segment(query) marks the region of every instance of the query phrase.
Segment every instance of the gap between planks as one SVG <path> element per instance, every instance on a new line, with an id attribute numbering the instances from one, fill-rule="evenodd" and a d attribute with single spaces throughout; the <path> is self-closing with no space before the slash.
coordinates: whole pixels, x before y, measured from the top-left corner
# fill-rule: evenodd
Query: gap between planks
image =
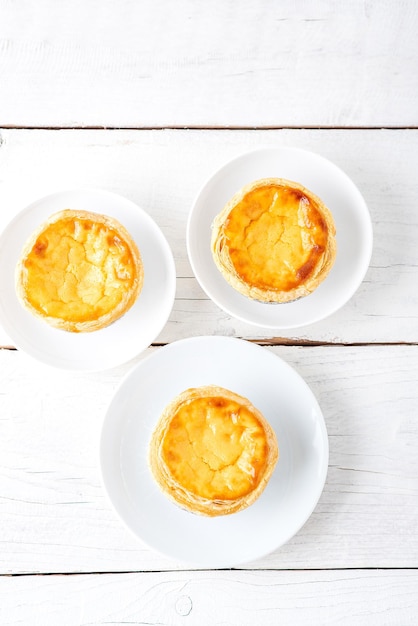
<path id="1" fill-rule="evenodd" d="M 289 130 L 342 130 L 353 131 L 357 130 L 362 131 L 373 130 L 418 130 L 418 125 L 403 126 L 391 125 L 362 126 L 324 125 L 285 125 L 281 126 L 267 125 L 242 126 L 230 125 L 215 125 L 211 126 L 203 125 L 172 125 L 150 126 L 123 126 L 89 125 L 59 125 L 55 126 L 23 125 L 14 125 L 0 124 L 0 130 L 89 130 L 98 130 L 115 131 L 126 130 L 131 131 L 176 130 L 230 131 Z"/>
<path id="2" fill-rule="evenodd" d="M 263 568 L 259 569 L 251 568 L 222 568 L 206 569 L 207 568 L 186 569 L 141 570 L 98 571 L 86 572 L 44 572 L 6 573 L 0 574 L 0 578 L 4 578 L 38 576 L 79 576 L 102 575 L 153 574 L 187 573 L 206 572 L 210 573 L 217 572 L 270 572 L 274 571 L 281 572 L 326 572 L 373 571 L 418 571 L 418 567 L 408 566 L 404 567 L 400 566 L 388 567 L 370 567 L 360 567 L 296 568 L 288 568 L 284 569 L 272 568 Z"/>
<path id="3" fill-rule="evenodd" d="M 267 347 L 278 347 L 282 346 L 295 347 L 358 347 L 399 346 L 417 346 L 418 342 L 403 342 L 399 341 L 391 342 L 331 342 L 310 340 L 282 338 L 256 339 L 250 339 L 243 337 L 236 337 L 245 340 L 249 342 Z M 157 348 L 165 346 L 175 342 L 155 342 L 149 345 L 149 348 L 157 347 Z M 18 351 L 17 347 L 10 345 L 0 345 L 0 350 Z"/>
<path id="4" fill-rule="evenodd" d="M 281 346 L 298 347 L 364 347 L 387 346 L 414 346 L 418 345 L 418 342 L 397 341 L 391 342 L 332 342 L 301 339 L 296 339 L 277 337 L 262 339 L 254 339 L 243 337 L 236 337 L 245 340 L 251 343 L 257 344 L 268 347 L 277 347 Z M 162 343 L 155 342 L 150 345 L 150 347 L 163 347 L 170 342 Z"/>
<path id="5" fill-rule="evenodd" d="M 0 578 L 13 578 L 29 576 L 108 576 L 132 574 L 183 574 L 188 573 L 193 574 L 197 572 L 272 572 L 348 572 L 352 571 L 359 572 L 376 572 L 413 571 L 418 571 L 418 567 L 406 566 L 408 567 L 397 566 L 392 567 L 325 567 L 299 568 L 288 568 L 284 569 L 274 568 L 262 568 L 258 569 L 254 568 L 225 567 L 210 569 L 203 568 L 189 569 L 177 569 L 145 570 L 121 570 L 115 571 L 87 572 L 21 572 L 14 574 L 0 574 Z"/>

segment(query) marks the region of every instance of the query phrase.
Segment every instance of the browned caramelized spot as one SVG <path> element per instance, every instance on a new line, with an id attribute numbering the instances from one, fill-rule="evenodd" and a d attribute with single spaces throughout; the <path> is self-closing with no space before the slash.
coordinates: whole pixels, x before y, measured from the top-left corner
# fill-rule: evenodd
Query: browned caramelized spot
<path id="1" fill-rule="evenodd" d="M 45 252 L 48 244 L 44 241 L 38 239 L 34 246 L 33 250 L 35 255 L 42 258 L 45 256 Z"/>
<path id="2" fill-rule="evenodd" d="M 226 400 L 220 397 L 215 397 L 217 398 L 208 398 L 208 406 L 214 407 L 218 407 L 218 408 L 226 406 L 227 402 Z"/>
<path id="3" fill-rule="evenodd" d="M 307 279 L 313 272 L 316 266 L 318 258 L 320 257 L 324 249 L 318 246 L 312 249 L 311 254 L 308 259 L 296 272 L 296 276 L 301 282 Z"/>

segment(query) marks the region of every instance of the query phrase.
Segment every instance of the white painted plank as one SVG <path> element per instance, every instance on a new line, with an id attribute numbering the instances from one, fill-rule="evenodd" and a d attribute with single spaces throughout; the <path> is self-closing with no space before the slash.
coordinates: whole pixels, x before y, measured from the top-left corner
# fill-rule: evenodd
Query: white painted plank
<path id="1" fill-rule="evenodd" d="M 118 127 L 193 126 L 409 126 L 418 124 L 417 55 L 418 6 L 414 0 L 373 0 L 336 3 L 331 0 L 313 3 L 244 0 L 239 3 L 221 0 L 205 3 L 183 0 L 171 3 L 160 0 L 146 0 L 139 3 L 132 0 L 76 0 L 70 3 L 59 3 L 49 0 L 15 2 L 0 0 L 0 80 L 1 88 L 0 125 L 41 126 L 109 126 Z"/>
<path id="2" fill-rule="evenodd" d="M 310 623 L 325 625 L 358 626 L 415 626 L 418 616 L 418 571 L 357 571 L 341 572 L 237 572 L 232 571 L 103 575 L 22 577 L 0 578 L 0 623 L 11 625 L 28 624 L 35 626 L 84 626 L 96 624 L 124 624 L 178 626 L 186 623 L 191 626 L 217 625 L 240 626 L 300 626 Z"/>
<path id="3" fill-rule="evenodd" d="M 318 347 L 283 347 L 269 348 L 296 368 L 313 390 L 323 410 L 328 430 L 330 446 L 330 465 L 324 492 L 314 513 L 301 531 L 287 544 L 269 556 L 247 566 L 251 568 L 286 569 L 384 567 L 418 567 L 418 424 L 416 418 L 418 403 L 418 346 Z M 104 412 L 122 376 L 130 367 L 126 366 L 98 374 L 69 374 L 37 366 L 19 352 L 2 350 L 0 354 L 0 514 L 1 532 L 0 573 L 135 571 L 177 569 L 183 565 L 156 555 L 128 532 L 113 511 L 102 489 L 98 464 L 98 443 Z"/>
<path id="4" fill-rule="evenodd" d="M 416 209 L 418 193 L 418 131 L 300 130 L 265 131 L 31 131 L 3 130 L 0 151 L 0 230 L 26 204 L 55 190 L 78 187 L 103 187 L 129 197 L 150 213 L 167 237 L 174 254 L 178 277 L 176 302 L 168 323 L 158 338 L 158 342 L 169 342 L 186 336 L 202 334 L 221 334 L 260 339 L 275 337 L 330 342 L 418 342 L 418 246 L 418 213 Z M 327 320 L 297 330 L 270 332 L 232 319 L 207 298 L 193 276 L 187 256 L 185 240 L 187 216 L 200 187 L 213 172 L 231 158 L 252 149 L 284 145 L 305 148 L 321 154 L 337 164 L 351 177 L 364 195 L 372 216 L 374 232 L 374 250 L 369 270 L 363 283 L 351 301 Z M 0 330 L 0 345 L 10 344 L 10 339 Z"/>

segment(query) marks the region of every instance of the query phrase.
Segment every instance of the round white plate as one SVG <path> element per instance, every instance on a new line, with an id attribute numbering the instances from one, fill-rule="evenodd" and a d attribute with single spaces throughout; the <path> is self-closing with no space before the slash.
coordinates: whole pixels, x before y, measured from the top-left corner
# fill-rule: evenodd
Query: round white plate
<path id="1" fill-rule="evenodd" d="M 195 276 L 209 297 L 221 308 L 229 314 L 248 323 L 266 328 L 288 329 L 303 326 L 327 317 L 345 304 L 352 296 L 362 281 L 369 265 L 372 249 L 372 229 L 370 216 L 365 202 L 357 188 L 347 175 L 331 162 L 316 154 L 299 149 L 283 147 L 254 151 L 243 155 L 227 163 L 210 178 L 200 191 L 189 214 L 187 230 L 187 245 L 189 257 Z M 233 289 L 222 276 L 213 261 L 210 244 L 212 220 L 222 209 L 228 200 L 244 185 L 264 177 L 278 177 L 299 182 L 319 196 L 331 210 L 335 220 L 337 235 L 337 258 L 326 280 L 311 294 L 294 302 L 282 304 L 268 304 L 250 300 Z"/>
<path id="2" fill-rule="evenodd" d="M 240 339 L 220 337 L 197 337 L 178 341 L 161 348 L 137 364 L 122 382 L 109 407 L 103 425 L 100 450 L 101 469 L 105 488 L 114 507 L 121 518 L 136 536 L 153 549 L 173 559 L 204 568 L 221 568 L 249 562 L 269 553 L 288 541 L 303 525 L 315 507 L 323 488 L 328 467 L 328 442 L 325 424 L 320 408 L 308 386 L 292 368 L 267 349 Z M 246 510 L 230 515 L 210 518 L 190 513 L 176 506 L 162 493 L 154 481 L 147 463 L 149 440 L 161 413 L 170 400 L 186 388 L 210 384 L 220 385 L 246 397 L 264 414 L 276 432 L 281 456 L 272 477 L 260 498 Z"/>
<path id="3" fill-rule="evenodd" d="M 102 190 L 76 190 L 56 193 L 34 202 L 16 216 L 2 233 L 0 240 L 0 322 L 9 336 L 17 347 L 41 362 L 64 369 L 89 371 L 106 369 L 128 361 L 147 347 L 157 336 L 166 322 L 172 308 L 175 292 L 175 268 L 171 251 L 166 240 L 158 227 L 148 214 L 131 201 L 116 194 Z M 91 211 L 115 217 L 125 226 L 138 245 L 144 266 L 144 284 L 138 300 L 126 314 L 107 328 L 89 333 L 72 333 L 53 328 L 27 311 L 18 301 L 15 291 L 15 268 L 26 240 L 36 228 L 52 214 L 66 208 Z"/>

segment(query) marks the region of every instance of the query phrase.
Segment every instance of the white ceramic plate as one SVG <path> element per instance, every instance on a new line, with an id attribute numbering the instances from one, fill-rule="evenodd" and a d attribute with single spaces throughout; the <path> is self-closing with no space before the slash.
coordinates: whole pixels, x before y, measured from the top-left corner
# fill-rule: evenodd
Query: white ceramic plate
<path id="1" fill-rule="evenodd" d="M 228 567 L 252 561 L 274 550 L 286 542 L 301 528 L 315 507 L 323 488 L 328 466 L 328 441 L 323 416 L 316 400 L 307 385 L 291 367 L 267 349 L 240 339 L 220 337 L 198 337 L 178 341 L 161 348 L 137 364 L 122 382 L 107 411 L 101 436 L 100 457 L 104 486 L 114 507 L 127 526 L 147 545 L 168 557 L 202 568 Z M 187 388 L 210 384 L 220 385 L 246 397 L 261 410 L 276 432 L 281 456 L 272 477 L 260 498 L 246 510 L 231 515 L 209 518 L 187 512 L 173 504 L 159 489 L 153 479 L 147 463 L 148 447 L 151 435 L 162 411 L 171 399 Z"/>
<path id="2" fill-rule="evenodd" d="M 345 173 L 328 160 L 316 154 L 298 149 L 282 147 L 275 149 L 266 149 L 247 153 L 226 164 L 211 177 L 199 192 L 189 215 L 187 231 L 187 246 L 190 261 L 197 280 L 210 298 L 221 308 L 229 314 L 248 323 L 266 328 L 288 329 L 303 326 L 323 319 L 342 307 L 352 296 L 362 281 L 369 265 L 372 249 L 372 225 L 367 207 L 358 189 Z M 227 283 L 218 270 L 213 260 L 210 247 L 211 227 L 214 218 L 233 195 L 244 185 L 264 177 L 279 177 L 299 182 L 319 196 L 331 210 L 335 221 L 337 233 L 337 257 L 334 265 L 325 281 L 310 295 L 291 303 L 279 304 L 269 304 L 253 301 L 238 293 Z"/>
<path id="3" fill-rule="evenodd" d="M 131 201 L 116 194 L 101 190 L 75 190 L 52 194 L 33 203 L 17 215 L 6 228 L 0 237 L 0 322 L 9 336 L 17 347 L 38 360 L 50 365 L 64 369 L 89 371 L 106 369 L 130 360 L 147 347 L 157 336 L 166 322 L 172 308 L 175 292 L 175 268 L 171 251 L 166 240 L 158 227 L 148 214 Z M 107 328 L 89 333 L 72 333 L 53 328 L 24 309 L 18 300 L 15 291 L 15 268 L 25 242 L 32 232 L 52 214 L 66 208 L 92 211 L 115 217 L 126 227 L 138 245 L 144 266 L 144 285 L 138 300 L 125 315 Z"/>

